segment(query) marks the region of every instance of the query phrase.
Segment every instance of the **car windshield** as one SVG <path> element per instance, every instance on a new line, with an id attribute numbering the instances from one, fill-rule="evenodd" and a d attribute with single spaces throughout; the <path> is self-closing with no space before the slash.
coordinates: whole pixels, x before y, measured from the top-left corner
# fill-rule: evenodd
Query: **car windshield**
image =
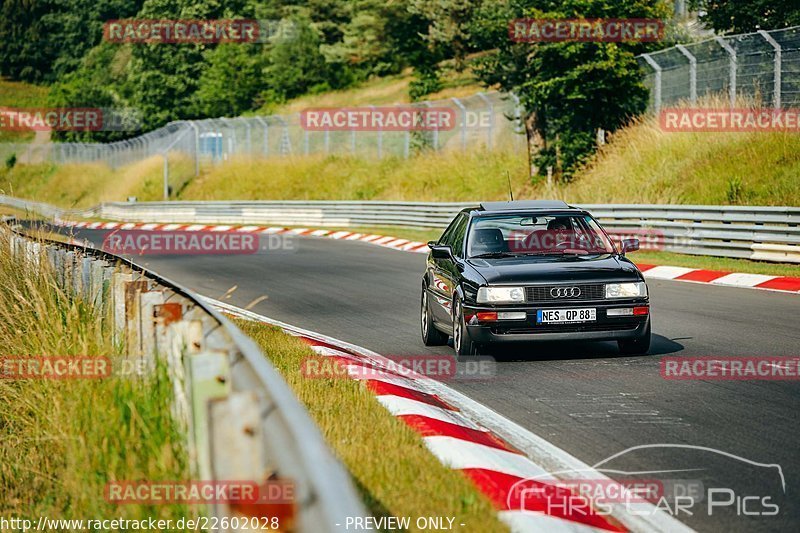
<path id="1" fill-rule="evenodd" d="M 581 255 L 615 253 L 614 246 L 594 219 L 587 215 L 572 215 L 555 213 L 542 215 L 508 214 L 487 216 L 475 218 L 471 225 L 468 240 L 468 257 L 503 257 L 545 255 Z"/>

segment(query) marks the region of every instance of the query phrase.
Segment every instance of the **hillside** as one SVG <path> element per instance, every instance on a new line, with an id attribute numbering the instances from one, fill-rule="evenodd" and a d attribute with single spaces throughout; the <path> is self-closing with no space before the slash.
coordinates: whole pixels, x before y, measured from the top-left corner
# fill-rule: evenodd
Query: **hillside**
<path id="1" fill-rule="evenodd" d="M 21 82 L 11 81 L 0 78 L 0 108 L 5 107 L 40 107 L 46 105 L 47 97 L 49 91 L 47 87 Z M 10 131 L 0 128 L 0 142 L 21 142 L 30 140 L 34 138 L 34 132 L 22 132 Z"/>

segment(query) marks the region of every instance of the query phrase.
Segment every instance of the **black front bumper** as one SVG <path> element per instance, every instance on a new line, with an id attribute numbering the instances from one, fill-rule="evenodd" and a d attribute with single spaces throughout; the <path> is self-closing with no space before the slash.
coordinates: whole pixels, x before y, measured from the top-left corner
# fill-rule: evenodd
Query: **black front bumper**
<path id="1" fill-rule="evenodd" d="M 470 317 L 467 321 L 467 329 L 472 341 L 481 344 L 546 341 L 593 341 L 637 339 L 645 334 L 650 319 L 650 315 L 611 317 L 607 316 L 607 309 L 649 306 L 647 300 L 638 302 L 614 303 L 574 302 L 569 306 L 546 305 L 511 307 L 493 307 L 464 305 L 464 317 Z M 538 309 L 553 309 L 558 307 L 571 308 L 595 308 L 597 314 L 595 322 L 559 324 L 538 324 L 536 318 Z M 477 321 L 477 313 L 490 311 L 526 312 L 525 320 L 506 320 L 483 322 Z"/>

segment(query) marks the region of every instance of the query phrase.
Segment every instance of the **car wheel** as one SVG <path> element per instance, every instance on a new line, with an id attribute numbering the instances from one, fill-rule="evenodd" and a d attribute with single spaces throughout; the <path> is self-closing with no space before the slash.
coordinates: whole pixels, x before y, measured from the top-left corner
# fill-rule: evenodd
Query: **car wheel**
<path id="1" fill-rule="evenodd" d="M 421 321 L 421 331 L 423 343 L 427 346 L 441 346 L 447 343 L 449 336 L 435 328 L 428 303 L 428 297 L 427 288 L 423 286 L 421 300 L 421 309 L 420 313 Z"/>
<path id="2" fill-rule="evenodd" d="M 472 341 L 465 323 L 460 299 L 456 298 L 453 304 L 453 344 L 457 357 L 478 355 L 479 350 L 477 344 Z"/>
<path id="3" fill-rule="evenodd" d="M 621 354 L 626 355 L 643 355 L 647 354 L 650 348 L 651 340 L 651 325 L 649 319 L 644 334 L 640 337 L 634 339 L 624 340 L 618 340 L 618 346 Z"/>

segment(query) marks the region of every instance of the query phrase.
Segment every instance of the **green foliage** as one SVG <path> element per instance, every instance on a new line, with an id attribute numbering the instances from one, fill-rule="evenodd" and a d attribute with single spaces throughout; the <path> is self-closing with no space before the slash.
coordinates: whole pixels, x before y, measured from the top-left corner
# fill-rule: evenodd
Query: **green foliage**
<path id="1" fill-rule="evenodd" d="M 597 128 L 613 131 L 646 109 L 647 91 L 642 82 L 635 55 L 647 50 L 648 45 L 641 43 L 592 43 L 570 42 L 542 43 L 515 43 L 508 38 L 507 29 L 509 20 L 522 17 L 555 19 L 574 18 L 668 18 L 669 8 L 666 2 L 650 0 L 517 0 L 498 8 L 479 10 L 474 22 L 476 34 L 480 28 L 485 40 L 488 33 L 497 45 L 496 49 L 477 60 L 476 69 L 479 78 L 487 85 L 496 85 L 519 96 L 532 126 L 531 136 L 539 139 L 541 145 L 534 157 L 534 164 L 543 175 L 549 165 L 565 179 L 570 179 L 574 172 L 593 151 Z"/>
<path id="2" fill-rule="evenodd" d="M 290 19 L 293 28 L 290 33 L 278 36 L 273 44 L 264 69 L 263 80 L 265 87 L 264 93 L 267 100 L 282 101 L 310 92 L 322 92 L 329 89 L 345 86 L 350 79 L 347 69 L 334 69 L 327 63 L 320 49 L 322 34 L 306 16 L 298 14 Z"/>
<path id="3" fill-rule="evenodd" d="M 707 24 L 719 33 L 743 33 L 752 32 L 760 29 L 765 30 L 779 29 L 800 24 L 800 4 L 795 0 L 693 0 L 690 4 L 693 9 L 701 10 L 701 20 Z"/>
<path id="4" fill-rule="evenodd" d="M 257 97 L 263 84 L 262 79 L 262 71 L 266 63 L 266 57 L 262 52 L 263 47 L 259 45 L 245 45 L 228 43 L 207 51 L 204 58 L 208 66 L 201 75 L 198 89 L 194 94 L 194 107 L 200 116 L 236 116 L 255 107 Z"/>
<path id="5" fill-rule="evenodd" d="M 17 161 L 17 157 L 15 153 L 12 153 L 6 158 L 5 162 L 5 166 L 7 170 L 11 169 L 16 165 Z"/>
<path id="6" fill-rule="evenodd" d="M 102 28 L 104 20 L 132 17 L 141 7 L 144 0 L 3 0 L 0 9 L 0 74 L 14 79 L 35 82 L 51 82 L 78 67 L 83 56 L 102 39 Z"/>

